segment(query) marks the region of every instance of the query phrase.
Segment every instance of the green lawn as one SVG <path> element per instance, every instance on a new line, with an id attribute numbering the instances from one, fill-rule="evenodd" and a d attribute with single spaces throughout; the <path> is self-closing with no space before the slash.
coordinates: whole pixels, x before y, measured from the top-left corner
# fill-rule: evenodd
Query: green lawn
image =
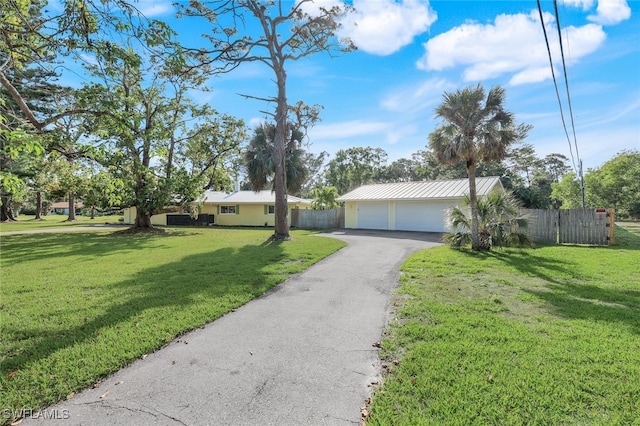
<path id="1" fill-rule="evenodd" d="M 453 250 L 443 246 L 414 254 L 402 267 L 401 285 L 395 297 L 398 321 L 393 322 L 381 346 L 386 372 L 382 387 L 374 392 L 366 425 L 640 425 L 640 227 L 635 224 L 623 224 L 626 229 L 617 228 L 617 246 L 603 248 L 576 246 L 548 246 L 526 251 L 509 250 L 481 253 Z"/>
<path id="2" fill-rule="evenodd" d="M 305 231 L 293 231 L 294 240 L 282 243 L 266 243 L 272 229 L 168 229 L 165 234 L 143 235 L 114 235 L 108 232 L 15 235 L 2 237 L 0 264 L 2 272 L 0 295 L 0 410 L 42 407 L 60 400 L 124 366 L 145 354 L 157 349 L 185 331 L 202 326 L 262 294 L 294 273 L 299 272 L 345 245 L 338 240 L 314 236 Z"/>
<path id="3" fill-rule="evenodd" d="M 76 222 L 66 222 L 68 215 L 51 215 L 43 216 L 43 220 L 34 220 L 35 216 L 29 215 L 20 215 L 17 221 L 13 222 L 0 222 L 0 236 L 2 232 L 19 231 L 41 229 L 74 226 L 79 226 L 98 225 L 107 223 L 114 224 L 121 223 L 117 220 L 123 217 L 114 215 L 110 216 L 96 216 L 94 220 L 87 216 L 82 216 L 78 215 Z"/>

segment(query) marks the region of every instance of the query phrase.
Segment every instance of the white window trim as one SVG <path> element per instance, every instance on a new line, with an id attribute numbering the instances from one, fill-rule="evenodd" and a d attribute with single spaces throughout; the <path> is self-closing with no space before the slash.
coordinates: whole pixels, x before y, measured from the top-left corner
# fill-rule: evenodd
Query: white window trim
<path id="1" fill-rule="evenodd" d="M 267 208 L 267 214 L 270 215 L 274 215 L 275 213 L 275 205 L 268 205 Z"/>

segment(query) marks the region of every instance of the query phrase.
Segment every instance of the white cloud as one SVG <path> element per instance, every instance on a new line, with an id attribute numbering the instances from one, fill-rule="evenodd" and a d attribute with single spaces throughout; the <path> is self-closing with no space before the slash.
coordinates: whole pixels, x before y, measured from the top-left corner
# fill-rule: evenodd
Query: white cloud
<path id="1" fill-rule="evenodd" d="M 250 129 L 254 129 L 258 127 L 267 123 L 267 120 L 263 117 L 254 117 L 250 119 L 249 120 L 247 125 Z"/>
<path id="2" fill-rule="evenodd" d="M 349 37 L 359 49 L 366 52 L 383 56 L 394 53 L 404 46 L 410 44 L 417 35 L 424 33 L 437 18 L 436 13 L 430 7 L 428 1 L 422 0 L 400 0 L 399 3 L 393 0 L 354 0 L 353 5 L 357 9 L 342 21 L 343 26 L 339 33 L 340 37 Z"/>
<path id="3" fill-rule="evenodd" d="M 594 0 L 561 0 L 561 3 L 567 6 L 579 8 L 581 8 L 585 11 L 589 9 L 593 6 Z"/>
<path id="4" fill-rule="evenodd" d="M 98 62 L 95 56 L 86 54 L 85 55 L 84 53 L 79 55 L 80 59 L 85 63 L 89 65 L 96 65 L 99 63 Z"/>
<path id="5" fill-rule="evenodd" d="M 374 121 L 354 120 L 325 125 L 321 124 L 316 126 L 309 130 L 310 138 L 313 140 L 344 139 L 366 135 L 377 134 L 387 129 L 391 126 L 391 123 Z"/>
<path id="6" fill-rule="evenodd" d="M 595 23 L 603 25 L 615 25 L 627 19 L 631 16 L 631 11 L 626 0 L 599 0 L 595 15 L 590 15 L 587 19 Z"/>
<path id="7" fill-rule="evenodd" d="M 423 111 L 427 108 L 440 102 L 441 98 L 443 92 L 454 88 L 454 84 L 444 79 L 437 78 L 433 78 L 416 85 L 409 85 L 402 87 L 393 88 L 391 93 L 386 94 L 381 102 L 381 107 L 386 110 L 396 112 L 418 112 Z"/>
<path id="8" fill-rule="evenodd" d="M 171 1 L 163 0 L 140 0 L 133 5 L 146 17 L 152 17 L 164 15 L 172 13 L 174 9 L 173 5 Z"/>
<path id="9" fill-rule="evenodd" d="M 458 66 L 464 67 L 463 76 L 466 81 L 476 81 L 494 78 L 507 74 L 513 75 L 509 84 L 513 85 L 543 81 L 551 76 L 548 61 L 548 56 L 537 10 L 529 14 L 499 15 L 492 24 L 467 23 L 434 37 L 424 44 L 425 54 L 416 64 L 419 69 L 439 71 Z M 563 30 L 565 57 L 568 66 L 594 51 L 603 44 L 606 36 L 600 25 L 588 24 L 581 27 L 568 27 Z M 559 48 L 555 30 L 552 26 L 554 19 L 549 13 L 545 13 L 544 18 L 554 63 L 561 64 Z"/>

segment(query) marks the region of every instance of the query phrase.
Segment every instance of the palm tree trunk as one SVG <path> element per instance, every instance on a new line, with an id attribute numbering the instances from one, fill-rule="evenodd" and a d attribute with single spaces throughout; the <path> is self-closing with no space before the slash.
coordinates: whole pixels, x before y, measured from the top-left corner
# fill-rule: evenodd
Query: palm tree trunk
<path id="1" fill-rule="evenodd" d="M 472 249 L 476 251 L 482 250 L 479 238 L 479 224 L 477 204 L 476 177 L 475 162 L 470 160 L 466 163 L 469 183 L 469 196 L 471 220 L 471 229 Z"/>

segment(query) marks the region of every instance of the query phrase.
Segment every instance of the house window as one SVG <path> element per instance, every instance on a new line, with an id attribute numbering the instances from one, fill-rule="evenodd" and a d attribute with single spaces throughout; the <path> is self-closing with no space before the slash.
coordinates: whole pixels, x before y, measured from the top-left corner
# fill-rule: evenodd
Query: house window
<path id="1" fill-rule="evenodd" d="M 271 215 L 275 214 L 275 206 L 273 205 L 268 205 L 267 208 L 267 214 Z"/>
<path id="2" fill-rule="evenodd" d="M 236 214 L 236 206 L 234 205 L 221 205 L 220 208 L 220 214 Z"/>

